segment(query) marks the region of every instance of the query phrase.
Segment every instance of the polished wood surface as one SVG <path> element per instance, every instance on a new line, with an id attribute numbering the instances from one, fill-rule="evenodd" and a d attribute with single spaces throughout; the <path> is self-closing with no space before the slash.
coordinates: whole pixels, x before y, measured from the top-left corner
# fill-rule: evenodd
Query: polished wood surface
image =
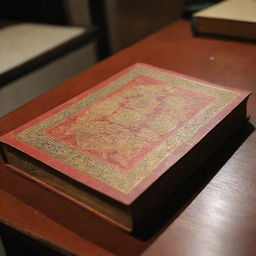
<path id="1" fill-rule="evenodd" d="M 189 23 L 185 21 L 179 21 L 138 43 L 99 63 L 18 109 L 0 120 L 0 134 L 3 134 L 100 82 L 135 62 L 144 62 L 224 85 L 251 90 L 253 94 L 248 103 L 248 112 L 251 116 L 250 125 L 243 127 L 227 141 L 187 184 L 166 202 L 160 210 L 145 224 L 145 228 L 130 235 L 88 213 L 84 212 L 80 208 L 71 206 L 69 202 L 63 199 L 58 199 L 60 204 L 56 204 L 56 197 L 32 183 L 8 171 L 1 166 L 0 173 L 0 221 L 5 224 L 65 254 L 86 255 L 192 255 L 200 256 L 217 255 L 255 255 L 256 246 L 256 134 L 253 127 L 256 123 L 256 49 L 255 43 L 207 38 L 196 38 L 192 36 Z"/>

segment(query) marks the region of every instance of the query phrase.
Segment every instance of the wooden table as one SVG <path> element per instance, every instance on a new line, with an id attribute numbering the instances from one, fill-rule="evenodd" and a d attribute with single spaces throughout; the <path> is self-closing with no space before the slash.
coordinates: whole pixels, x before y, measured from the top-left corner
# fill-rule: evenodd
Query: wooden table
<path id="1" fill-rule="evenodd" d="M 213 255 L 255 255 L 256 251 L 256 134 L 251 126 L 256 124 L 256 45 L 252 43 L 209 38 L 196 38 L 192 36 L 189 23 L 185 21 L 179 21 L 138 43 L 99 63 L 18 109 L 0 120 L 0 133 L 3 134 L 100 82 L 135 62 L 144 62 L 190 75 L 226 86 L 248 89 L 255 93 L 250 97 L 248 105 L 248 112 L 251 116 L 250 123 L 234 136 L 201 168 L 201 172 L 171 199 L 165 203 L 163 209 L 159 211 L 149 224 L 149 228 L 132 235 L 127 234 L 97 218 L 76 208 L 69 212 L 64 211 L 71 205 L 63 199 L 62 205 L 64 209 L 54 204 L 54 198 L 47 194 L 40 194 L 40 189 L 22 178 L 8 172 L 2 166 L 0 172 L 0 221 L 6 225 L 15 229 L 61 252 L 80 255 L 182 255 L 208 256 Z M 45 204 L 37 204 L 38 198 L 44 199 Z"/>

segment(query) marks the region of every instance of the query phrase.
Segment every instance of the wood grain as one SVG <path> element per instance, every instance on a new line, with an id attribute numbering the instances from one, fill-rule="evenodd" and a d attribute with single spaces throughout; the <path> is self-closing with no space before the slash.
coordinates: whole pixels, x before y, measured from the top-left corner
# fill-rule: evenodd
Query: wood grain
<path id="1" fill-rule="evenodd" d="M 56 204 L 54 196 L 48 192 L 40 189 L 29 181 L 9 172 L 1 166 L 0 173 L 0 221 L 27 235 L 35 238 L 45 244 L 65 254 L 84 255 L 194 255 L 198 256 L 225 255 L 254 255 L 256 251 L 256 146 L 256 134 L 251 126 L 250 132 L 241 129 L 240 133 L 235 134 L 226 146 L 219 150 L 212 159 L 201 169 L 201 173 L 211 173 L 207 177 L 200 175 L 196 176 L 195 181 L 187 184 L 186 188 L 178 193 L 166 203 L 161 211 L 157 212 L 151 222 L 152 230 L 158 225 L 152 223 L 164 221 L 150 234 L 150 230 L 145 229 L 144 234 L 137 234 L 129 235 L 92 215 L 76 207 L 71 207 L 69 202 L 62 199 L 60 204 Z M 100 82 L 136 62 L 144 62 L 224 85 L 250 90 L 254 93 L 250 98 L 248 105 L 248 112 L 251 116 L 250 123 L 256 126 L 256 74 L 255 70 L 256 58 L 256 45 L 252 43 L 208 38 L 196 38 L 191 35 L 190 24 L 185 21 L 180 21 L 172 25 L 86 70 L 80 74 L 0 119 L 0 134 L 3 134 Z M 40 198 L 44 198 L 44 204 L 39 204 Z M 68 213 L 64 209 L 71 209 Z"/>

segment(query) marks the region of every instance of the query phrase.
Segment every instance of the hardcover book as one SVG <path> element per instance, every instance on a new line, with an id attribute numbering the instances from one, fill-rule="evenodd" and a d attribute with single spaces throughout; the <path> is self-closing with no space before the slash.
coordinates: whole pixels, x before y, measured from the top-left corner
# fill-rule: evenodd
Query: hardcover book
<path id="1" fill-rule="evenodd" d="M 100 216 L 106 220 L 126 230 L 130 231 L 154 212 L 164 199 L 186 180 L 196 169 L 224 140 L 230 133 L 241 125 L 246 119 L 246 104 L 249 92 L 231 88 L 226 88 L 163 69 L 144 64 L 138 63 L 126 69 L 109 79 L 75 97 L 20 127 L 1 137 L 1 152 L 7 168 L 31 180 L 41 186 Z"/>
<path id="2" fill-rule="evenodd" d="M 227 0 L 216 4 L 204 10 L 198 12 L 193 15 L 192 24 L 192 28 L 195 34 L 203 34 L 225 36 L 230 37 L 234 37 L 244 39 L 256 40 L 256 0 Z"/>

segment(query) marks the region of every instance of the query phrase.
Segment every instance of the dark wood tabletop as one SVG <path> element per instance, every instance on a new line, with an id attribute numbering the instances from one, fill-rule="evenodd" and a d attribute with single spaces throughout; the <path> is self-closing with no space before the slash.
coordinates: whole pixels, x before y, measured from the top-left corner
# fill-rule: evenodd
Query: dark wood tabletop
<path id="1" fill-rule="evenodd" d="M 9 227 L 60 252 L 75 255 L 173 255 L 217 256 L 228 255 L 256 255 L 256 133 L 253 128 L 256 124 L 256 43 L 215 38 L 193 37 L 190 27 L 190 23 L 186 21 L 179 21 L 97 64 L 0 119 L 0 134 L 3 134 L 41 114 L 72 97 L 104 80 L 128 66 L 137 62 L 143 62 L 182 73 L 222 85 L 246 89 L 253 92 L 248 103 L 248 112 L 251 116 L 250 123 L 241 128 L 239 132 L 232 135 L 222 146 L 186 184 L 173 195 L 145 225 L 143 229 L 137 231 L 133 234 L 128 234 L 77 207 L 71 207 L 69 202 L 62 199 L 61 204 L 56 205 L 56 198 L 49 193 L 21 177 L 8 171 L 2 165 L 0 171 L 0 222 Z"/>

